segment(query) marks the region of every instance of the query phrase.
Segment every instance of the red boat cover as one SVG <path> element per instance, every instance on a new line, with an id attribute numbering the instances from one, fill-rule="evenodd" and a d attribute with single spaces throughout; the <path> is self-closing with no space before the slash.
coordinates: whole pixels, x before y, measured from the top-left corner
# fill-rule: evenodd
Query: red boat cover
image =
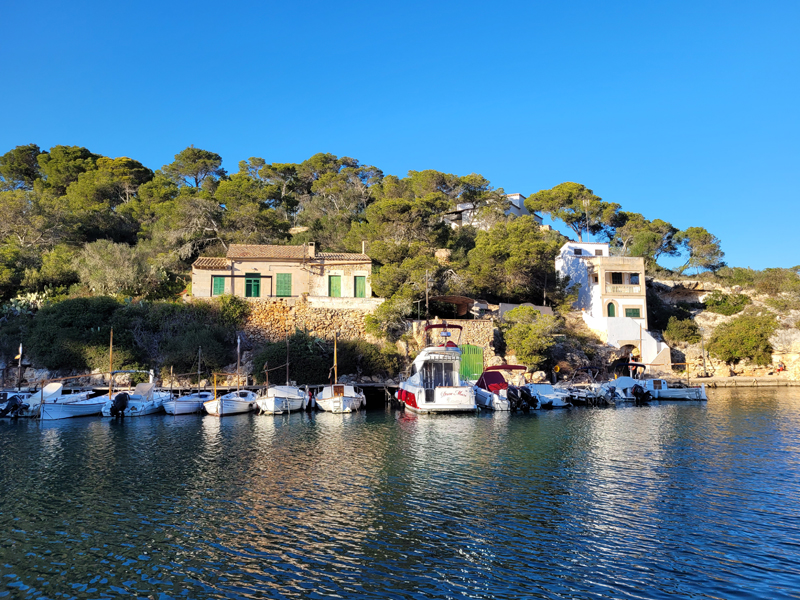
<path id="1" fill-rule="evenodd" d="M 481 388 L 495 393 L 503 389 L 507 389 L 508 385 L 501 373 L 497 371 L 484 371 L 477 383 L 477 386 Z"/>

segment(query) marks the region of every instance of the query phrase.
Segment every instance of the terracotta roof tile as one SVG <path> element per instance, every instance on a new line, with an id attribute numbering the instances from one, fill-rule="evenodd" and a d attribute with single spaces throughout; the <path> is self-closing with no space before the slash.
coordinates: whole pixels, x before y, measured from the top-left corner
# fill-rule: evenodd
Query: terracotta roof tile
<path id="1" fill-rule="evenodd" d="M 246 245 L 232 244 L 229 248 L 227 254 L 227 258 L 231 259 L 246 258 L 279 258 L 304 259 L 304 247 L 296 245 Z"/>
<path id="2" fill-rule="evenodd" d="M 199 257 L 192 265 L 194 269 L 212 270 L 229 269 L 229 263 L 226 258 L 218 257 Z"/>
<path id="3" fill-rule="evenodd" d="M 316 258 L 327 260 L 336 260 L 359 261 L 371 261 L 370 257 L 364 254 L 344 253 L 317 253 Z"/>

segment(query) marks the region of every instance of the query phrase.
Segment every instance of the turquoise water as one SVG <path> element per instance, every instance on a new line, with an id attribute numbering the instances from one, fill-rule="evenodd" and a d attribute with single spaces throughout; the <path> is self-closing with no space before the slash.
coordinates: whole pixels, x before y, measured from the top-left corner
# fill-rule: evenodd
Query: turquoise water
<path id="1" fill-rule="evenodd" d="M 800 598 L 800 389 L 714 391 L 710 402 L 511 415 L 417 416 L 386 408 L 353 415 L 232 416 L 224 418 L 156 415 L 117 422 L 90 417 L 49 423 L 0 420 L 0 598 L 431 598 Z"/>

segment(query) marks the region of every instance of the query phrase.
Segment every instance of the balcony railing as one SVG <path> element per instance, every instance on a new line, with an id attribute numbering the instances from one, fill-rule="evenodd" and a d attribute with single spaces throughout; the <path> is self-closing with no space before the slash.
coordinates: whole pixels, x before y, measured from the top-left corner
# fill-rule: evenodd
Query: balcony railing
<path id="1" fill-rule="evenodd" d="M 606 284 L 606 294 L 641 294 L 641 285 L 613 285 Z"/>

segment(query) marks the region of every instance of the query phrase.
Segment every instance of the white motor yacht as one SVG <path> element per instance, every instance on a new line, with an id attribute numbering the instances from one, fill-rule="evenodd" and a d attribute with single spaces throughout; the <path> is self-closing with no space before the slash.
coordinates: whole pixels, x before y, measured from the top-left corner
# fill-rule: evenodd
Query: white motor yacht
<path id="1" fill-rule="evenodd" d="M 461 332 L 461 325 L 438 324 L 428 325 L 424 329 L 426 338 L 433 331 L 440 330 L 440 338 L 447 341 L 437 346 L 428 346 L 421 351 L 412 364 L 410 374 L 406 380 L 402 382 L 396 396 L 409 410 L 419 413 L 472 412 L 477 410 L 475 392 L 472 385 L 460 377 L 461 352 L 457 344 L 450 341 L 451 329 Z"/>
<path id="2" fill-rule="evenodd" d="M 527 388 L 511 385 L 503 374 L 504 372 L 511 373 L 515 371 L 523 373 L 528 369 L 524 366 L 520 365 L 500 365 L 487 367 L 479 378 L 474 387 L 476 402 L 480 408 L 489 410 L 502 411 L 530 410 L 537 407 L 538 401 Z"/>

